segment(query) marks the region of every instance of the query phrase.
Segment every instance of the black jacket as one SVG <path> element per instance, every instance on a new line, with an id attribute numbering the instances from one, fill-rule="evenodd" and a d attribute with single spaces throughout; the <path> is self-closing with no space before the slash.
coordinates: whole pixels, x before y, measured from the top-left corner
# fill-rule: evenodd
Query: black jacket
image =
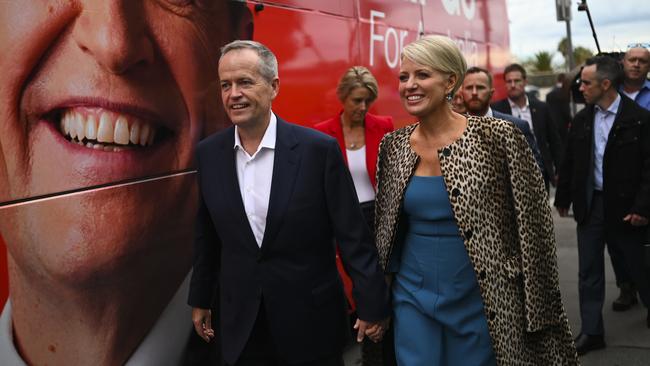
<path id="1" fill-rule="evenodd" d="M 557 168 L 562 160 L 563 146 L 555 124 L 545 103 L 534 98 L 528 97 L 534 133 L 539 151 L 541 155 L 545 173 L 548 178 L 553 178 Z M 491 105 L 491 109 L 507 114 L 512 115 L 512 111 L 508 99 L 503 99 Z"/>
<path id="2" fill-rule="evenodd" d="M 196 228 L 194 269 L 190 285 L 189 304 L 194 307 L 210 308 L 213 287 L 218 283 L 220 313 L 216 328 L 221 334 L 223 358 L 231 365 L 238 359 L 249 337 L 261 304 L 265 307 L 271 335 L 281 357 L 291 363 L 299 363 L 333 355 L 341 351 L 349 333 L 343 287 L 337 270 L 334 237 L 338 244 L 343 263 L 354 284 L 353 290 L 359 317 L 367 321 L 378 321 L 389 316 L 388 294 L 383 275 L 378 263 L 376 248 L 363 218 L 352 180 L 336 140 L 320 132 L 288 123 L 278 118 L 272 182 L 266 225 L 261 248 L 257 244 L 246 216 L 237 179 L 234 144 L 234 126 L 216 134 L 199 143 L 197 152 L 200 193 L 200 206 Z"/>
<path id="3" fill-rule="evenodd" d="M 609 135 L 603 159 L 603 186 L 605 219 L 607 224 L 626 225 L 622 220 L 628 213 L 635 213 L 645 217 L 650 217 L 650 113 L 625 96 L 621 95 L 621 100 L 615 120 Z M 555 206 L 566 208 L 573 204 L 574 216 L 579 225 L 587 219 L 593 193 L 594 129 L 594 121 L 595 109 L 593 105 L 589 105 L 575 116 L 569 134 L 568 144 L 564 160 L 559 171 L 559 181 L 555 198 Z"/>

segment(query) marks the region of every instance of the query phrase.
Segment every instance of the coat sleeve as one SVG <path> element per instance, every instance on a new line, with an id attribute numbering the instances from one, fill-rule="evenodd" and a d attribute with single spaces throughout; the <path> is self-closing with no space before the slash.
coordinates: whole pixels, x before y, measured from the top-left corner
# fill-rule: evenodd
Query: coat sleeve
<path id="1" fill-rule="evenodd" d="M 353 295 L 357 305 L 357 312 L 360 319 L 367 321 L 378 321 L 387 318 L 389 313 L 388 291 L 378 261 L 376 248 L 362 214 L 351 176 L 345 164 L 339 146 L 333 139 L 328 146 L 324 187 L 329 215 L 340 252 L 342 262 L 346 271 L 353 280 Z"/>
<path id="2" fill-rule="evenodd" d="M 555 241 L 551 213 L 547 195 L 541 174 L 532 156 L 527 150 L 527 144 L 522 134 L 518 134 L 515 144 L 502 144 L 505 146 L 510 184 L 514 206 L 514 212 L 519 243 L 519 251 L 524 293 L 526 326 L 527 331 L 532 332 L 538 331 L 562 321 L 564 314 L 560 296 Z"/>
<path id="3" fill-rule="evenodd" d="M 200 171 L 199 167 L 198 181 L 199 187 L 199 207 L 195 224 L 193 263 L 193 270 L 190 283 L 188 302 L 190 306 L 206 309 L 210 308 L 217 281 L 218 270 L 220 263 L 221 242 L 213 223 L 203 198 Z M 198 155 L 197 152 L 197 166 L 200 166 Z"/>
<path id="4" fill-rule="evenodd" d="M 571 186 L 573 177 L 575 152 L 574 151 L 574 140 L 575 130 L 577 123 L 582 123 L 578 114 L 568 133 L 567 145 L 565 151 L 562 161 L 557 171 L 558 177 L 557 189 L 556 189 L 554 205 L 560 208 L 568 208 L 572 205 Z"/>
<path id="5" fill-rule="evenodd" d="M 642 118 L 639 120 L 641 124 L 640 131 L 640 137 L 642 173 L 641 182 L 632 207 L 631 212 L 650 219 L 650 113 L 643 112 Z M 650 228 L 648 231 L 650 236 Z"/>

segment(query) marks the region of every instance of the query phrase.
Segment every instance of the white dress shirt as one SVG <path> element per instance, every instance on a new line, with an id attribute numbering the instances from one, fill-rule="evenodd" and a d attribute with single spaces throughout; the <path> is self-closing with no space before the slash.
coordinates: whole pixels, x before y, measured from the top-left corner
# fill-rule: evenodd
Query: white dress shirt
<path id="1" fill-rule="evenodd" d="M 534 129 L 532 121 L 532 115 L 530 110 L 529 101 L 527 96 L 525 96 L 525 104 L 522 108 L 514 102 L 508 98 L 509 103 L 512 111 L 513 116 L 524 120 L 528 122 L 531 132 L 534 133 Z"/>
<path id="2" fill-rule="evenodd" d="M 375 191 L 368 174 L 366 159 L 366 148 L 365 144 L 362 148 L 355 150 L 346 149 L 346 154 L 349 168 L 353 181 L 359 202 L 361 203 L 375 200 Z"/>
<path id="3" fill-rule="evenodd" d="M 235 141 L 234 146 L 238 181 L 244 207 L 250 226 L 259 247 L 261 247 L 264 234 L 269 203 L 274 163 L 274 157 L 277 129 L 277 118 L 272 112 L 270 122 L 259 145 L 257 150 L 253 155 L 249 155 L 242 146 L 237 126 L 235 126 Z"/>
<path id="4" fill-rule="evenodd" d="M 193 329 L 191 321 L 191 308 L 185 302 L 189 288 L 190 275 L 188 274 L 165 309 L 149 332 L 125 364 L 125 366 L 172 366 L 181 365 L 188 340 Z M 8 299 L 0 317 L 0 365 L 7 366 L 26 366 L 16 349 L 14 344 L 10 301 Z"/>
<path id="5" fill-rule="evenodd" d="M 594 129 L 594 189 L 599 190 L 603 190 L 603 172 L 602 167 L 604 154 L 608 139 L 609 134 L 613 125 L 621 99 L 620 95 L 618 95 L 614 102 L 605 110 L 596 105 L 595 106 Z"/>

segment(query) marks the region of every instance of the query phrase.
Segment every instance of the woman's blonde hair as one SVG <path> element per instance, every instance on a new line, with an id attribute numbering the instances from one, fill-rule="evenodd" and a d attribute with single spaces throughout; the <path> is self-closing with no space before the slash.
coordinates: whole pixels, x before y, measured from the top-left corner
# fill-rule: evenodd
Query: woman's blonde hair
<path id="1" fill-rule="evenodd" d="M 378 85 L 376 79 L 366 67 L 360 66 L 353 66 L 346 71 L 341 78 L 338 84 L 336 93 L 340 101 L 343 102 L 353 90 L 358 87 L 364 87 L 369 90 L 371 94 L 371 98 L 370 102 L 373 102 L 378 96 Z"/>
<path id="2" fill-rule="evenodd" d="M 402 52 L 402 60 L 406 58 L 418 64 L 426 66 L 443 73 L 457 76 L 454 87 L 450 92 L 451 96 L 459 89 L 462 84 L 467 65 L 465 60 L 460 50 L 454 41 L 445 36 L 435 35 L 430 35 L 419 39 L 405 46 Z"/>

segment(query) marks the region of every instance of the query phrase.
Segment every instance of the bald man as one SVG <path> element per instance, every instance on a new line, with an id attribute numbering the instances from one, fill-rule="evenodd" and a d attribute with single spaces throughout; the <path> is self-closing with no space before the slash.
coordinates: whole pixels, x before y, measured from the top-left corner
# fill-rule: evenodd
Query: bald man
<path id="1" fill-rule="evenodd" d="M 646 110 L 650 110 L 650 81 L 647 80 L 647 76 L 650 69 L 650 51 L 646 47 L 650 45 L 644 45 L 638 44 L 628 49 L 623 59 L 624 78 L 624 82 L 620 89 L 621 92 L 629 97 Z"/>

